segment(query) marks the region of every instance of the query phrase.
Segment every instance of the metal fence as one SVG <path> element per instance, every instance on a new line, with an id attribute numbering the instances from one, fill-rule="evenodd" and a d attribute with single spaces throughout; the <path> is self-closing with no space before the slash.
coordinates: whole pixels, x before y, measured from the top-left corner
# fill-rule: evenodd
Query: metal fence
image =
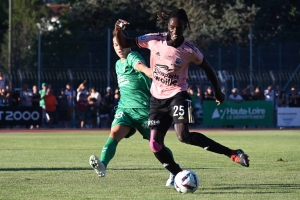
<path id="1" fill-rule="evenodd" d="M 82 31 L 72 31 L 72 34 L 68 35 L 63 34 L 59 35 L 55 32 L 43 32 L 36 30 L 36 39 L 32 40 L 33 44 L 22 41 L 26 38 L 19 38 L 14 35 L 14 44 L 12 54 L 12 70 L 32 68 L 33 65 L 38 66 L 42 69 L 50 69 L 54 68 L 67 69 L 88 69 L 92 70 L 99 69 L 107 69 L 114 65 L 117 57 L 112 47 L 112 29 L 102 29 L 104 30 Z M 284 32 L 282 37 L 266 38 L 270 33 L 265 31 L 253 30 L 249 36 L 254 39 L 247 43 L 239 46 L 223 46 L 217 43 L 206 46 L 197 46 L 216 70 L 251 70 L 262 71 L 279 70 L 294 70 L 300 62 L 300 51 L 299 32 Z M 133 37 L 147 33 L 156 32 L 158 31 L 133 31 L 129 31 L 129 35 Z M 6 51 L 1 53 L 2 60 L 1 65 L 5 68 L 9 56 Z M 149 51 L 144 49 L 134 49 L 140 52 L 149 63 Z M 30 48 L 30 52 L 26 48 L 19 52 L 20 46 L 25 44 Z M 6 34 L 3 30 L 0 35 Z"/>
<path id="2" fill-rule="evenodd" d="M 61 88 L 65 87 L 67 83 L 70 83 L 75 90 L 84 80 L 87 80 L 87 87 L 95 87 L 101 94 L 105 93 L 106 87 L 109 86 L 113 89 L 118 87 L 116 74 L 113 69 L 109 72 L 105 69 L 92 70 L 88 69 L 76 70 L 78 69 L 53 69 L 51 70 L 41 70 L 40 81 L 39 81 L 38 70 L 26 71 L 20 70 L 14 71 L 10 76 L 6 76 L 7 81 L 15 88 L 22 88 L 22 85 L 26 84 L 30 87 L 33 85 L 38 85 L 38 81 L 39 83 L 45 82 L 52 85 L 54 92 L 59 92 Z M 289 71 L 254 71 L 253 73 L 252 82 L 254 86 L 261 86 L 263 89 L 268 87 L 269 85 L 278 86 L 289 93 L 289 87 L 293 86 L 300 89 L 300 68 L 299 70 Z M 237 88 L 241 90 L 250 84 L 250 78 L 249 71 L 217 70 L 216 73 L 224 92 L 228 95 L 233 87 Z M 202 90 L 211 85 L 204 71 L 200 69 L 189 70 L 188 79 L 188 83 L 191 85 L 199 85 Z"/>
<path id="3" fill-rule="evenodd" d="M 65 36 L 63 34 L 58 37 L 56 31 L 44 33 L 39 30 L 36 30 L 37 37 L 34 44 L 27 44 L 32 50 L 24 50 L 25 55 L 12 51 L 13 60 L 11 73 L 8 78 L 14 87 L 20 87 L 25 83 L 31 85 L 35 84 L 40 85 L 43 81 L 52 84 L 53 88 L 58 89 L 69 83 L 75 88 L 84 80 L 88 80 L 88 86 L 92 86 L 103 92 L 108 85 L 112 87 L 117 87 L 116 78 L 114 67 L 115 63 L 118 58 L 112 47 L 111 29 L 102 29 L 104 30 L 82 31 L 72 31 L 72 34 Z M 284 89 L 291 85 L 299 87 L 299 75 L 300 53 L 299 32 L 283 32 L 282 37 L 266 38 L 269 33 L 262 31 L 254 30 L 249 32 L 249 37 L 253 38 L 251 43 L 240 46 L 232 46 L 228 47 L 215 45 L 211 45 L 206 47 L 198 47 L 203 53 L 206 58 L 217 72 L 220 81 L 223 85 L 225 92 L 229 91 L 231 87 L 236 87 L 240 89 L 250 84 L 264 88 L 270 85 L 278 85 Z M 200 84 L 204 87 L 209 84 L 203 71 L 201 71 L 196 67 L 190 66 L 189 79 L 190 84 Z M 148 49 L 134 49 L 141 53 L 145 59 L 149 65 L 150 57 Z M 156 32 L 158 31 L 129 31 L 130 36 L 134 37 L 146 33 Z M 1 60 L 1 65 L 5 68 L 9 55 L 2 51 Z M 15 37 L 14 50 L 20 49 L 18 41 L 22 44 L 22 38 Z M 23 58 L 22 62 L 17 62 L 19 58 Z M 29 65 L 27 62 L 32 61 Z"/>
<path id="4" fill-rule="evenodd" d="M 218 46 L 217 44 L 206 46 L 197 46 L 216 70 L 251 70 L 262 71 L 279 70 L 294 70 L 300 62 L 300 42 L 293 42 L 298 34 L 299 37 L 300 33 L 294 32 L 285 32 L 286 38 L 266 41 L 260 38 L 265 35 L 268 35 L 268 32 L 255 30 L 251 32 L 252 41 L 241 46 Z M 71 40 L 63 40 L 57 41 L 47 35 L 42 34 L 40 38 L 41 42 L 41 67 L 47 69 L 55 67 L 70 69 L 78 69 L 82 68 L 97 69 L 106 69 L 114 65 L 117 57 L 112 47 L 111 29 L 106 29 L 92 32 L 73 32 L 73 35 L 77 35 Z M 128 31 L 132 37 L 138 36 L 147 33 L 158 32 L 149 30 L 150 31 Z M 149 51 L 144 49 L 134 49 L 142 54 L 148 63 L 150 59 Z M 57 50 L 53 53 L 53 47 L 49 49 L 49 43 L 59 49 L 65 46 L 72 48 L 69 51 Z M 54 67 L 52 63 L 57 63 Z"/>

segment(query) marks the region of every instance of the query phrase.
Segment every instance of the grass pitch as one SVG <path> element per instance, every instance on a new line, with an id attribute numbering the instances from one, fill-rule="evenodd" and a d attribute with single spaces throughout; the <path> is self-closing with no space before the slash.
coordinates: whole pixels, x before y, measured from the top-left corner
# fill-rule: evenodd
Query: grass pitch
<path id="1" fill-rule="evenodd" d="M 246 131 L 202 131 L 207 136 L 231 148 L 242 148 L 250 157 L 250 167 L 246 168 L 234 163 L 225 156 L 215 154 L 196 147 L 180 143 L 173 132 L 169 132 L 166 137 L 166 145 L 172 149 L 176 161 L 185 169 L 190 169 L 196 172 L 200 179 L 200 188 L 193 194 L 179 194 L 172 188 L 164 187 L 169 174 L 155 158 L 151 152 L 147 141 L 142 139 L 139 134 L 135 134 L 132 138 L 121 141 L 117 149 L 117 153 L 111 162 L 105 178 L 98 178 L 95 173 L 90 167 L 88 161 L 91 154 L 99 155 L 108 135 L 108 131 L 31 132 L 6 132 L 1 129 L 0 140 L 0 199 L 127 199 L 183 199 L 187 200 L 202 199 L 242 199 L 251 200 L 300 199 L 300 130 Z"/>

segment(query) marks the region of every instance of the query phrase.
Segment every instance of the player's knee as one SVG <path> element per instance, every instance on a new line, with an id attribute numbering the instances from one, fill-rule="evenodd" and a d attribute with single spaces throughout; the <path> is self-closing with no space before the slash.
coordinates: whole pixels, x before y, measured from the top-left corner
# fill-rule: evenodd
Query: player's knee
<path id="1" fill-rule="evenodd" d="M 160 151 L 162 149 L 162 145 L 161 145 L 157 142 L 154 140 L 150 140 L 149 145 L 153 153 L 154 152 L 155 153 Z"/>
<path id="2" fill-rule="evenodd" d="M 190 140 L 189 133 L 187 133 L 184 131 L 177 133 L 178 140 L 183 143 L 189 144 L 190 142 Z"/>

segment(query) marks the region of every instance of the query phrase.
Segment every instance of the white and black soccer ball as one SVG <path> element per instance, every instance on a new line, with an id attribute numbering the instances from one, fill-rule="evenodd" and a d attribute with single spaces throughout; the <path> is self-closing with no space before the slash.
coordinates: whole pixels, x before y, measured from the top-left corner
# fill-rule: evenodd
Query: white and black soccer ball
<path id="1" fill-rule="evenodd" d="M 190 170 L 183 170 L 176 175 L 174 185 L 175 189 L 180 193 L 191 193 L 195 192 L 198 188 L 200 184 L 200 183 L 199 179 L 196 173 Z"/>

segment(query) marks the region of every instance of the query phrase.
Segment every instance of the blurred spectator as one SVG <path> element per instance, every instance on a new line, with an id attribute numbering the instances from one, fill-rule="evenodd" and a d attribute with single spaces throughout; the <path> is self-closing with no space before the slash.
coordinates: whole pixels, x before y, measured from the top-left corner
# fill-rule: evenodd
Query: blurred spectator
<path id="1" fill-rule="evenodd" d="M 94 87 L 90 88 L 89 94 L 91 95 L 88 96 L 88 100 L 92 99 L 92 98 L 96 99 L 96 104 L 99 105 L 101 101 L 101 94 L 100 93 L 96 91 Z"/>
<path id="2" fill-rule="evenodd" d="M 53 93 L 52 89 L 48 88 L 46 92 L 46 95 L 44 96 L 46 111 L 48 124 L 50 128 L 52 128 L 53 122 L 55 115 L 56 107 L 57 103 L 57 99 L 56 98 L 53 94 Z"/>
<path id="3" fill-rule="evenodd" d="M 68 101 L 67 111 L 68 117 L 67 119 L 69 124 L 72 120 L 73 116 L 73 112 L 75 105 L 76 97 L 76 93 L 72 88 L 71 84 L 67 83 L 69 84 L 66 84 L 65 96 L 66 94 Z"/>
<path id="4" fill-rule="evenodd" d="M 120 97 L 120 92 L 118 86 L 115 90 L 114 97 L 114 107 L 118 105 Z"/>
<path id="5" fill-rule="evenodd" d="M 84 128 L 85 122 L 86 113 L 87 109 L 87 104 L 86 95 L 83 93 L 82 92 L 79 96 L 79 100 L 77 102 L 78 115 L 80 124 L 80 128 Z"/>
<path id="6" fill-rule="evenodd" d="M 89 98 L 89 103 L 90 111 L 89 113 L 91 122 L 91 126 L 92 128 L 96 128 L 97 126 L 97 119 L 98 111 L 98 107 L 99 103 L 98 105 L 96 98 Z"/>
<path id="7" fill-rule="evenodd" d="M 45 100 L 44 98 L 46 94 L 47 90 L 47 85 L 46 83 L 42 83 L 42 88 L 39 92 L 40 96 L 41 99 L 39 103 L 40 103 L 40 107 L 42 107 L 42 111 L 43 121 L 46 120 L 46 111 Z"/>
<path id="8" fill-rule="evenodd" d="M 57 109 L 58 113 L 59 125 L 63 128 L 67 128 L 68 116 L 68 99 L 66 93 L 65 95 L 65 90 L 63 87 L 61 90 L 61 94 L 58 96 L 57 101 Z"/>
<path id="9" fill-rule="evenodd" d="M 289 95 L 289 107 L 300 107 L 300 96 L 297 92 L 295 87 L 292 87 L 291 89 L 291 93 Z"/>
<path id="10" fill-rule="evenodd" d="M 86 81 L 86 80 L 82 82 L 84 83 L 81 83 L 77 89 L 77 98 L 76 98 L 78 102 L 81 94 L 85 95 L 82 97 L 86 98 L 84 99 L 87 100 L 88 94 L 89 94 L 86 88 Z"/>
<path id="11" fill-rule="evenodd" d="M 204 96 L 203 100 L 213 100 L 214 102 L 215 98 L 214 93 L 213 92 L 211 88 L 212 87 L 208 87 L 204 93 Z"/>
<path id="12" fill-rule="evenodd" d="M 115 93 L 114 96 L 114 106 L 117 106 L 119 102 L 120 98 L 120 94 L 119 93 Z"/>
<path id="13" fill-rule="evenodd" d="M 278 97 L 278 107 L 287 107 L 288 103 L 288 101 L 286 95 L 284 91 L 281 91 Z"/>
<path id="14" fill-rule="evenodd" d="M 8 85 L 6 85 L 6 87 L 2 89 L 0 89 L 0 97 L 1 101 L 0 104 L 3 106 L 9 106 L 10 104 L 10 98 L 11 92 Z"/>
<path id="15" fill-rule="evenodd" d="M 247 101 L 251 100 L 251 96 L 252 97 L 250 93 L 250 90 L 253 90 L 253 86 L 248 85 L 247 87 L 242 90 L 242 92 L 241 97 L 246 101 Z"/>
<path id="16" fill-rule="evenodd" d="M 100 120 L 101 122 L 100 127 L 102 127 L 103 123 L 102 124 L 102 119 L 105 119 L 107 127 L 108 126 L 110 126 L 110 120 L 111 122 L 110 117 L 111 109 L 109 107 L 106 102 L 106 98 L 102 98 L 99 106 L 99 116 L 101 120 Z"/>
<path id="17" fill-rule="evenodd" d="M 4 103 L 4 106 L 9 106 L 10 104 L 10 93 L 11 93 L 8 87 L 6 87 L 6 89 L 4 91 L 4 99 L 5 99 L 3 103 Z"/>
<path id="18" fill-rule="evenodd" d="M 192 102 L 191 101 L 192 107 L 192 113 L 196 122 L 195 124 L 199 124 L 200 122 L 197 121 L 200 117 L 199 111 L 200 113 L 202 108 L 201 109 L 202 104 L 201 99 L 201 93 L 200 88 L 197 84 L 196 87 L 192 86 L 189 87 L 187 91 L 190 97 Z"/>
<path id="19" fill-rule="evenodd" d="M 41 99 L 41 97 L 39 93 L 36 85 L 34 85 L 32 89 L 32 99 L 31 97 L 32 101 L 32 107 L 39 107 L 40 105 L 39 103 Z M 31 129 L 35 128 L 33 127 L 35 126 L 31 125 Z M 36 128 L 39 128 L 39 125 L 36 125 Z"/>
<path id="20" fill-rule="evenodd" d="M 5 89 L 5 85 L 7 85 L 6 82 L 5 78 L 2 72 L 0 72 L 0 90 L 3 89 Z"/>
<path id="21" fill-rule="evenodd" d="M 199 97 L 197 93 L 196 94 L 195 90 L 193 86 L 190 86 L 187 91 L 190 97 L 191 97 L 192 105 L 193 109 L 195 109 L 195 106 L 198 101 L 199 101 Z"/>
<path id="22" fill-rule="evenodd" d="M 237 88 L 233 88 L 232 90 L 232 94 L 229 95 L 229 101 L 238 102 L 242 102 L 244 101 L 241 95 L 238 94 L 238 92 Z M 234 125 L 229 125 L 226 127 L 230 128 L 234 128 Z M 247 128 L 247 126 L 244 126 L 244 128 Z"/>
<path id="23" fill-rule="evenodd" d="M 1 89 L 0 87 L 0 106 L 5 106 L 5 89 Z"/>
<path id="24" fill-rule="evenodd" d="M 20 96 L 19 92 L 15 91 L 14 87 L 12 87 L 11 92 L 10 99 L 11 99 L 10 103 L 12 103 L 9 105 L 14 106 L 19 106 L 20 102 Z"/>
<path id="25" fill-rule="evenodd" d="M 105 99 L 106 104 L 110 110 L 112 110 L 114 106 L 114 95 L 111 90 L 110 86 L 109 85 L 106 89 L 106 93 L 104 97 Z"/>
<path id="26" fill-rule="evenodd" d="M 256 87 L 252 95 L 251 99 L 254 100 L 264 100 L 265 99 L 264 95 L 261 91 L 261 88 L 260 87 Z"/>
<path id="27" fill-rule="evenodd" d="M 272 90 L 272 86 L 268 86 L 268 87 L 264 92 L 265 100 L 268 101 L 273 101 L 274 103 L 275 97 L 275 93 L 273 89 Z"/>
<path id="28" fill-rule="evenodd" d="M 31 97 L 32 99 L 32 94 L 28 89 L 28 85 L 24 85 L 22 90 L 21 97 L 21 105 L 24 106 L 32 106 L 32 102 Z"/>
<path id="29" fill-rule="evenodd" d="M 120 98 L 120 94 L 116 88 L 116 90 L 114 90 L 118 92 L 115 92 L 114 96 L 114 105 L 113 109 L 111 109 L 110 119 L 113 119 L 115 114 L 116 109 L 118 105 Z"/>
<path id="30" fill-rule="evenodd" d="M 275 94 L 275 98 L 279 97 L 280 93 L 282 92 L 279 85 L 276 85 L 274 92 Z"/>
<path id="31" fill-rule="evenodd" d="M 114 93 L 112 91 L 110 86 L 109 85 L 106 89 L 106 93 L 104 99 L 105 97 L 106 107 L 108 107 L 109 115 L 108 120 L 113 119 L 115 110 L 114 107 Z M 119 90 L 117 87 L 115 90 L 116 93 L 116 89 L 118 92 Z M 107 124 L 110 124 L 109 120 Z"/>
<path id="32" fill-rule="evenodd" d="M 190 96 L 192 101 L 192 106 L 194 110 L 198 101 L 200 104 L 201 100 L 200 88 L 197 84 L 196 88 L 195 88 L 192 86 L 189 87 L 187 91 Z M 197 93 L 195 89 L 198 88 L 197 89 Z"/>
<path id="33" fill-rule="evenodd" d="M 120 92 L 118 87 L 116 88 L 115 89 L 115 94 L 119 94 Z"/>
<path id="34" fill-rule="evenodd" d="M 35 84 L 32 89 L 32 106 L 35 107 L 39 107 L 40 105 L 41 96 L 38 91 L 37 88 L 37 87 Z"/>
<path id="35" fill-rule="evenodd" d="M 236 102 L 240 102 L 244 101 L 241 95 L 238 94 L 238 92 L 237 88 L 233 88 L 232 90 L 232 94 L 229 95 L 229 100 L 232 101 Z"/>
<path id="36" fill-rule="evenodd" d="M 202 99 L 201 90 L 199 85 L 196 85 L 197 92 L 197 96 L 200 104 L 202 105 Z"/>

